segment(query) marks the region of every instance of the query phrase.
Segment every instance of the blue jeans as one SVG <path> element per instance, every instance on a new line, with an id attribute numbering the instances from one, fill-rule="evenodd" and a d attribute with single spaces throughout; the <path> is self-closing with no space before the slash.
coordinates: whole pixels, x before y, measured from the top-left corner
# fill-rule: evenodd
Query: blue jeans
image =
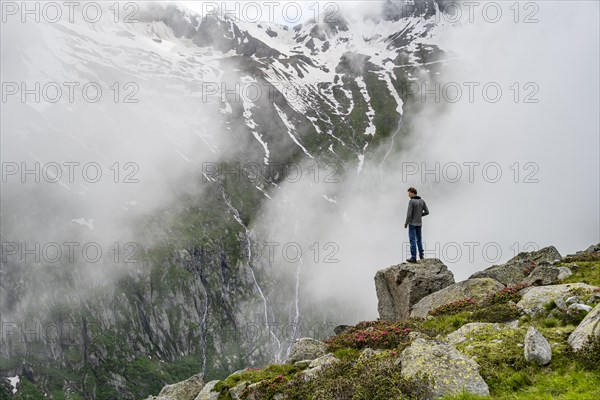
<path id="1" fill-rule="evenodd" d="M 409 223 L 408 228 L 410 246 L 411 258 L 416 260 L 417 251 L 418 247 L 419 254 L 422 255 L 424 254 L 422 243 L 422 226 L 410 225 Z"/>

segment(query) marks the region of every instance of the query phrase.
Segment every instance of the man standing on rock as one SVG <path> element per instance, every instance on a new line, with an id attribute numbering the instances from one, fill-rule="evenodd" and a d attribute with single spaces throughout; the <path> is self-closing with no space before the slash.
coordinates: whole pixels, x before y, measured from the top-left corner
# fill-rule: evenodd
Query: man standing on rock
<path id="1" fill-rule="evenodd" d="M 417 247 L 419 252 L 419 258 L 424 259 L 424 250 L 422 244 L 422 217 L 428 215 L 429 211 L 425 202 L 420 196 L 417 196 L 417 190 L 411 186 L 408 190 L 408 195 L 410 199 L 408 206 L 407 214 L 404 227 L 408 229 L 410 245 L 411 258 L 406 259 L 409 263 L 417 263 L 416 255 Z"/>

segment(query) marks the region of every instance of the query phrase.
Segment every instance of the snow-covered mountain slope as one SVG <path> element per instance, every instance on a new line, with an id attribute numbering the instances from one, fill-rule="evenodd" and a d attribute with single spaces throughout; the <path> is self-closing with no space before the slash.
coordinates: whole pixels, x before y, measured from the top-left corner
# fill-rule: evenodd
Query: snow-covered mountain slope
<path id="1" fill-rule="evenodd" d="M 303 310 L 299 269 L 290 274 L 283 268 L 268 270 L 269 262 L 256 260 L 253 220 L 285 178 L 286 164 L 309 160 L 333 162 L 358 173 L 367 162 L 379 165 L 403 146 L 401 138 L 409 133 L 410 111 L 419 107 L 405 85 L 436 73 L 444 64 L 444 53 L 429 43 L 436 33 L 431 18 L 435 3 L 427 0 L 421 12 L 411 13 L 388 6 L 379 17 L 360 20 L 342 16 L 338 21 L 310 21 L 294 26 L 236 21 L 218 16 L 203 18 L 177 5 L 145 3 L 136 15 L 138 21 L 114 20 L 109 3 L 103 4 L 105 17 L 94 23 L 79 19 L 47 23 L 16 19 L 2 24 L 2 81 L 16 84 L 2 105 L 2 160 L 25 166 L 73 163 L 98 163 L 104 178 L 94 182 L 77 170 L 73 180 L 64 173 L 55 183 L 22 182 L 18 173 L 2 186 L 2 241 L 92 241 L 112 243 L 143 237 L 153 244 L 136 267 L 118 265 L 66 264 L 49 268 L 44 264 L 2 260 L 0 310 L 4 321 L 20 321 L 22 314 L 41 326 L 71 321 L 76 328 L 67 342 L 27 341 L 18 329 L 1 348 L 2 376 L 44 376 L 42 393 L 64 386 L 88 398 L 140 398 L 166 383 L 191 375 L 191 369 L 201 369 L 208 378 L 245 365 L 280 360 L 290 348 L 288 333 L 271 329 L 257 340 L 241 334 L 252 324 L 263 327 L 276 319 L 283 325 L 329 318 L 328 310 Z M 233 173 L 206 168 L 207 162 L 232 167 Z M 140 374 L 125 367 L 123 360 L 136 360 Z M 328 194 L 322 202 L 334 208 L 336 198 Z M 255 176 L 241 181 L 235 173 Z M 69 371 L 66 379 L 53 368 Z M 292 339 L 302 333 L 293 329 Z M 161 364 L 173 364 L 173 371 Z"/>

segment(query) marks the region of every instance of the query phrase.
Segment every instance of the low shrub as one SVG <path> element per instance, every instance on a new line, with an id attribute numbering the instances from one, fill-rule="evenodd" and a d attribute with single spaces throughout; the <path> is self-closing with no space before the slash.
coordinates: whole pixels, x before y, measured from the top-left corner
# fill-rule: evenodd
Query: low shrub
<path id="1" fill-rule="evenodd" d="M 388 350 L 377 354 L 354 361 L 342 362 L 324 369 L 319 375 L 312 379 L 307 380 L 300 374 L 293 379 L 282 393 L 290 400 L 329 399 L 377 400 L 386 400 L 421 399 L 430 397 L 430 383 L 427 377 L 421 376 L 411 379 L 405 379 L 401 374 L 401 368 L 397 360 L 397 352 Z"/>
<path id="2" fill-rule="evenodd" d="M 500 323 L 512 321 L 520 318 L 522 314 L 521 309 L 513 305 L 499 303 L 479 308 L 470 315 L 469 320 L 475 322 L 479 322 Z"/>
<path id="3" fill-rule="evenodd" d="M 455 314 L 466 311 L 474 309 L 476 307 L 476 303 L 474 299 L 470 298 L 467 298 L 456 301 L 440 306 L 429 312 L 429 315 L 436 316 L 442 315 Z"/>
<path id="4" fill-rule="evenodd" d="M 398 321 L 394 322 L 390 321 L 376 320 L 378 321 L 362 322 L 338 335 L 330 339 L 324 340 L 328 345 L 328 351 L 334 352 L 340 349 L 345 348 L 362 349 L 368 347 L 374 349 L 388 349 L 393 348 L 407 344 L 408 340 L 408 335 L 415 330 L 420 330 L 422 323 L 416 320 Z"/>
<path id="5" fill-rule="evenodd" d="M 499 291 L 488 296 L 484 302 L 484 304 L 490 305 L 499 304 L 505 304 L 511 301 L 515 303 L 519 302 L 522 297 L 519 292 L 530 285 L 524 284 L 519 284 L 514 286 L 505 288 Z"/>

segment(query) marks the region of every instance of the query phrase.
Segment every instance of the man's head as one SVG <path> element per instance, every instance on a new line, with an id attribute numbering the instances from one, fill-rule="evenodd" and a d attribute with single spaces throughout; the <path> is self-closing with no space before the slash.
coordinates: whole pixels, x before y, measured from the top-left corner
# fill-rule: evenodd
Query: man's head
<path id="1" fill-rule="evenodd" d="M 411 198 L 417 195 L 417 190 L 415 188 L 411 187 L 408 190 L 408 196 Z"/>

